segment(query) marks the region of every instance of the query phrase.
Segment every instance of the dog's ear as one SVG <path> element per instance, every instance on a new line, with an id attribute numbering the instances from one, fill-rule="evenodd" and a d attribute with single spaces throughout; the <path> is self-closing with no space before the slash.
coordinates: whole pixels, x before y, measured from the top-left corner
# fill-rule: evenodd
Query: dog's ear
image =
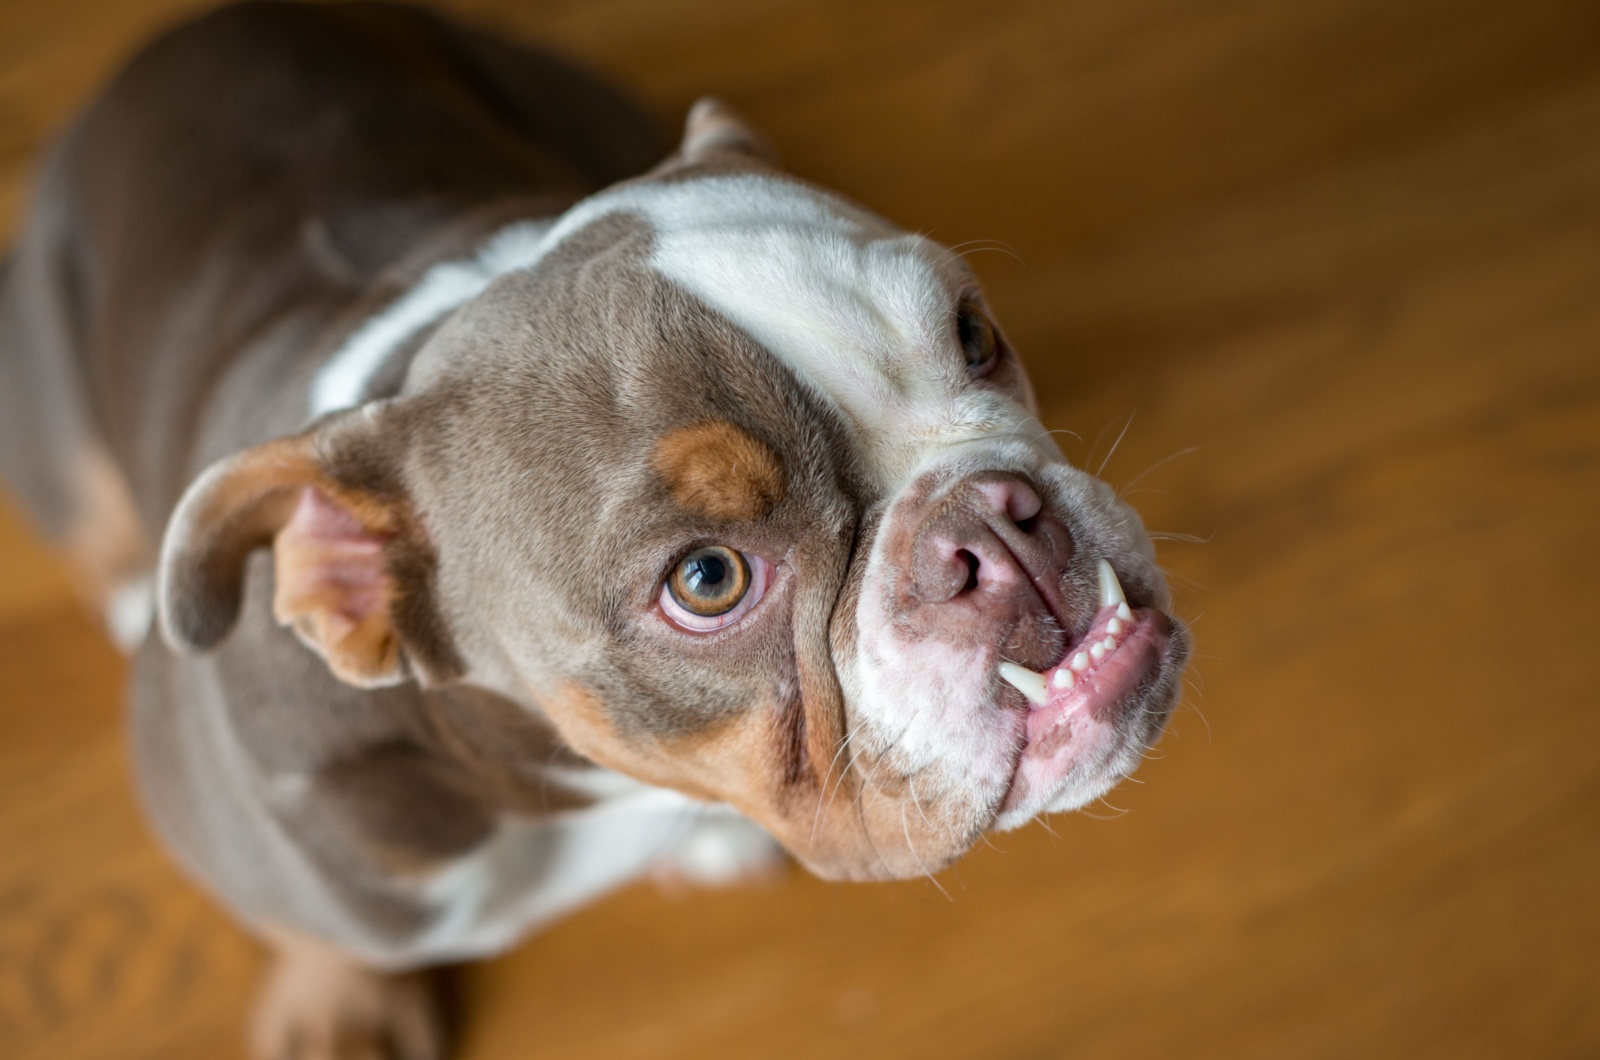
<path id="1" fill-rule="evenodd" d="M 676 154 L 665 166 L 702 164 L 722 159 L 745 159 L 776 165 L 776 153 L 768 141 L 725 103 L 713 97 L 703 97 L 692 106 L 686 119 L 684 134 Z"/>
<path id="2" fill-rule="evenodd" d="M 459 675 L 459 662 L 431 615 L 432 554 L 424 531 L 398 479 L 386 466 L 370 410 L 353 410 L 298 436 L 275 440 L 212 464 L 191 484 L 173 514 L 163 538 L 157 584 L 161 628 L 168 643 L 178 650 L 201 651 L 217 646 L 233 628 L 241 608 L 245 562 L 254 549 L 271 546 L 274 555 L 274 616 L 324 659 L 337 678 L 361 688 L 393 684 L 413 674 L 431 684 Z"/>

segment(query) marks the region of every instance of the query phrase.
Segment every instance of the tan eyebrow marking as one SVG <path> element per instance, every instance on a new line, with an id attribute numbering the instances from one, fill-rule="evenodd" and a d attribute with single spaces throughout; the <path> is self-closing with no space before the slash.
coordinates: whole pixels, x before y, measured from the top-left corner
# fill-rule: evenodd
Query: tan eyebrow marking
<path id="1" fill-rule="evenodd" d="M 672 431 L 659 440 L 652 464 L 676 502 L 682 507 L 720 521 L 753 520 L 767 513 L 784 497 L 786 486 L 782 468 L 771 449 L 741 428 L 725 420 L 712 419 Z"/>

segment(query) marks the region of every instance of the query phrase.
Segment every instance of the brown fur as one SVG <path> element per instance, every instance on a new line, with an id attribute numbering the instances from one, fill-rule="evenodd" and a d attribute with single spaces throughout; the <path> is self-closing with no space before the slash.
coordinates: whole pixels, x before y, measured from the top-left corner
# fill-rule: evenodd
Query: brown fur
<path id="1" fill-rule="evenodd" d="M 816 739 L 805 731 L 804 715 L 827 716 L 825 708 L 769 697 L 741 715 L 700 732 L 649 743 L 617 729 L 599 695 L 570 682 L 540 702 L 574 750 L 597 763 L 704 800 L 725 802 L 759 822 L 786 847 L 827 879 L 867 879 L 939 868 L 960 854 L 945 826 L 901 809 L 910 792 L 909 778 L 880 768 L 882 764 L 863 757 L 856 764 L 873 777 L 868 784 L 840 764 L 835 743 L 823 755 L 807 746 Z"/>
<path id="2" fill-rule="evenodd" d="M 782 468 L 771 449 L 742 429 L 724 420 L 710 420 L 671 432 L 658 442 L 653 464 L 678 506 L 718 521 L 749 521 L 763 516 L 784 498 L 785 484 Z"/>
<path id="3" fill-rule="evenodd" d="M 730 749 L 743 746 L 746 740 L 739 734 L 750 727 L 742 719 L 715 726 L 695 734 L 671 739 L 671 754 L 663 754 L 660 747 L 641 746 L 638 739 L 619 733 L 604 703 L 593 691 L 568 682 L 553 695 L 541 699 L 541 706 L 553 718 L 570 746 L 587 759 L 658 785 L 672 786 L 696 798 L 712 801 L 728 796 L 705 782 L 714 775 L 720 783 L 727 775 L 711 771 L 725 763 L 721 759 L 738 757 Z"/>

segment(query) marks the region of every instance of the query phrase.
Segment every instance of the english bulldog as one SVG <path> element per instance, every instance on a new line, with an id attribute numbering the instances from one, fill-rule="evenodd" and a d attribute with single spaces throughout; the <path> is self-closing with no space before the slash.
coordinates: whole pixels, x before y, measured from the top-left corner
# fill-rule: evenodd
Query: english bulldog
<path id="1" fill-rule="evenodd" d="M 253 2 L 212 13 L 154 43 L 89 107 L 51 153 L 0 285 L 0 461 L 13 492 L 69 554 L 133 656 L 132 724 L 141 789 L 154 823 L 185 869 L 277 951 L 252 1031 L 261 1058 L 440 1057 L 443 1040 L 418 968 L 500 952 L 539 924 L 645 872 L 724 881 L 770 865 L 780 849 L 823 878 L 866 881 L 936 873 L 986 833 L 1085 805 L 1134 769 L 1172 711 L 1189 645 L 1138 517 L 1107 485 L 1068 463 L 1038 418 L 1026 374 L 962 257 L 776 167 L 764 141 L 723 104 L 702 99 L 670 153 L 641 111 L 582 71 L 408 6 Z"/>

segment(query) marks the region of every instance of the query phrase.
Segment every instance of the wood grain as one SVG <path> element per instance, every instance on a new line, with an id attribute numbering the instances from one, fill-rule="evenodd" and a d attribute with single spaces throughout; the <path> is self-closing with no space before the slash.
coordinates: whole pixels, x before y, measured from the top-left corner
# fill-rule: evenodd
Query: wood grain
<path id="1" fill-rule="evenodd" d="M 1585 2 L 1396 0 L 862 3 L 857 0 L 481 0 L 447 5 L 593 63 L 672 120 L 701 92 L 724 95 L 770 133 L 791 166 L 944 241 L 969 248 L 1071 454 L 1128 491 L 1153 527 L 1199 641 L 1193 688 L 1158 754 L 1105 807 L 994 839 L 933 884 L 835 887 L 800 877 L 766 888 L 672 899 L 638 886 L 578 914 L 498 960 L 463 971 L 463 1057 L 1571 1057 L 1600 1055 L 1600 710 L 1596 710 L 1600 521 L 1600 7 Z M 0 516 L 0 1055 L 11 1058 L 238 1056 L 255 950 L 169 863 L 143 830 L 129 780 L 120 712 L 123 665 L 73 605 L 67 581 L 12 515 Z M 144 36 L 200 5 L 181 0 L 17 0 L 0 8 L 0 232 L 16 223 L 30 166 L 60 123 Z"/>

